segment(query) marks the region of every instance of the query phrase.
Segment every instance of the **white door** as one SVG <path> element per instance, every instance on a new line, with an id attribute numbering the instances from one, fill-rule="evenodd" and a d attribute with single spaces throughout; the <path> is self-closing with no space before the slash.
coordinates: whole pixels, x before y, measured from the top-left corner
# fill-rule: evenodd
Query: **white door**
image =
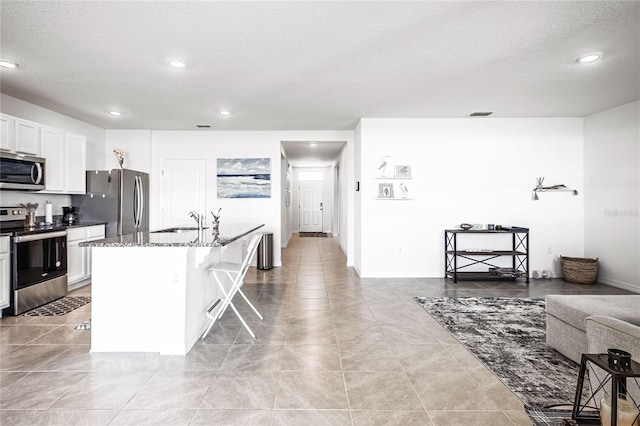
<path id="1" fill-rule="evenodd" d="M 323 232 L 323 205 L 322 200 L 323 186 L 322 181 L 302 181 L 300 184 L 299 197 L 300 201 L 299 210 L 300 232 Z"/>
<path id="2" fill-rule="evenodd" d="M 206 187 L 205 180 L 206 160 L 165 159 L 163 162 L 162 181 L 163 194 L 162 221 L 163 228 L 179 226 L 196 226 L 196 222 L 189 217 L 189 211 L 195 211 L 206 216 L 205 210 L 205 199 Z"/>

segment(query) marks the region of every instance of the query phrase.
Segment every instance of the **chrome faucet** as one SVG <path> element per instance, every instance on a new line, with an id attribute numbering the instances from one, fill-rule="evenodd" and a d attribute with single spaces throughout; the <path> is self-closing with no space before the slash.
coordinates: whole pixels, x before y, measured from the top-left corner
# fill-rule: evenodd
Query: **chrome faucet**
<path id="1" fill-rule="evenodd" d="M 202 232 L 204 225 L 205 216 L 200 214 L 195 211 L 191 211 L 189 214 L 189 217 L 193 218 L 196 222 L 198 226 L 198 232 Z"/>

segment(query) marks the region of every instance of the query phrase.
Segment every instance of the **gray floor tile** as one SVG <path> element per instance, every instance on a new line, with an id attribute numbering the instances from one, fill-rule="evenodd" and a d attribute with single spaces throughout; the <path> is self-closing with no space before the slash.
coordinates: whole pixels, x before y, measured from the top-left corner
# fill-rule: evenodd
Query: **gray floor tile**
<path id="1" fill-rule="evenodd" d="M 348 409 L 347 396 L 346 398 L 343 376 L 341 372 L 324 372 L 315 371 L 311 372 L 282 372 L 280 376 L 278 392 L 276 402 L 276 409 Z"/>
<path id="2" fill-rule="evenodd" d="M 155 410 L 121 410 L 109 425 L 117 426 L 146 425 L 155 426 L 160 425 L 183 426 L 189 425 L 196 412 L 196 409 L 174 409 L 170 410 L 159 409 Z"/>
<path id="3" fill-rule="evenodd" d="M 356 410 L 419 410 L 423 408 L 413 388 L 411 383 L 404 372 L 344 372 L 345 380 L 351 409 Z"/>
<path id="4" fill-rule="evenodd" d="M 206 409 L 199 409 L 196 413 L 191 421 L 190 425 L 220 425 L 257 426 L 270 425 L 272 420 L 273 410 L 228 410 Z"/>
<path id="5" fill-rule="evenodd" d="M 349 411 L 345 410 L 275 410 L 272 426 L 304 425 L 302 424 L 311 425 L 342 426 L 349 426 L 352 424 Z"/>
<path id="6" fill-rule="evenodd" d="M 135 394 L 125 407 L 127 409 L 175 409 L 198 408 L 216 373 L 199 371 L 179 371 L 170 373 L 162 372 L 156 372 Z"/>
<path id="7" fill-rule="evenodd" d="M 96 426 L 109 425 L 112 419 L 118 414 L 118 410 L 56 410 L 52 409 L 43 411 L 28 425 L 57 426 L 63 425 L 68 426 Z"/>
<path id="8" fill-rule="evenodd" d="M 218 409 L 273 409 L 275 401 L 278 386 L 279 372 L 259 371 L 230 371 L 228 372 L 221 372 L 217 374 L 202 401 L 199 408 Z"/>
<path id="9" fill-rule="evenodd" d="M 394 411 L 352 411 L 353 425 L 356 426 L 394 426 L 398 425 L 413 426 L 429 426 L 433 425 L 427 414 L 424 410 L 402 411 L 392 410 Z"/>

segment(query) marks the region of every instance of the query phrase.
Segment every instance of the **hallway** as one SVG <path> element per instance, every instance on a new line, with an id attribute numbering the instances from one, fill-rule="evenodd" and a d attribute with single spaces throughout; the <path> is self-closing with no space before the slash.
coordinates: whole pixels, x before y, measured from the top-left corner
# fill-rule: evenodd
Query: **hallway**
<path id="1" fill-rule="evenodd" d="M 520 282 L 470 282 L 454 284 L 443 279 L 361 279 L 347 263 L 336 238 L 301 238 L 295 233 L 283 253 L 283 267 L 265 271 L 249 269 L 243 289 L 266 319 L 263 325 L 240 298 L 236 304 L 258 337 L 254 343 L 230 309 L 204 340 L 199 342 L 186 356 L 162 356 L 150 353 L 89 353 L 90 332 L 74 328 L 90 318 L 90 304 L 61 317 L 7 317 L 0 319 L 0 422 L 3 426 L 34 424 L 65 425 L 205 425 L 221 424 L 298 425 L 530 425 L 521 403 L 502 383 L 417 305 L 413 296 L 501 296 L 543 297 L 548 293 L 621 293 L 625 292 L 605 285 L 581 286 L 558 280 L 533 281 L 530 286 Z M 90 285 L 69 294 L 89 295 Z"/>

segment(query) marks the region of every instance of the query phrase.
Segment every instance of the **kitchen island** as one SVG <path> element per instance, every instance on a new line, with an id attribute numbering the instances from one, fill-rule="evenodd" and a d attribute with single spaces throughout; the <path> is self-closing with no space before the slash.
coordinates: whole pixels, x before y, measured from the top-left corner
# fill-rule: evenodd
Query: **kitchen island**
<path id="1" fill-rule="evenodd" d="M 207 267 L 221 261 L 242 262 L 244 238 L 260 229 L 265 224 L 222 224 L 218 234 L 213 234 L 210 229 L 175 232 L 144 232 L 113 237 L 82 243 L 83 247 L 92 247 L 92 333 L 91 352 L 157 352 L 168 355 L 186 354 L 198 340 L 208 325 L 207 309 L 222 296 L 207 274 Z"/>

